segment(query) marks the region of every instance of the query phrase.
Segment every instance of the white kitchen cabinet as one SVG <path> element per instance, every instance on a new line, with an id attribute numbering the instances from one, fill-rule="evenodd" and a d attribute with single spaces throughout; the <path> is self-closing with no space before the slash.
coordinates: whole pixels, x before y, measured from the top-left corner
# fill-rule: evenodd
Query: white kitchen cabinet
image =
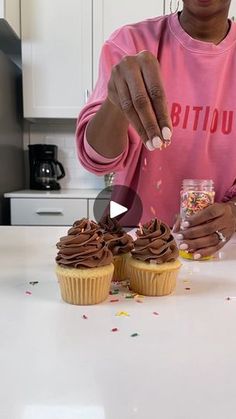
<path id="1" fill-rule="evenodd" d="M 11 225 L 72 225 L 75 220 L 85 217 L 87 217 L 87 199 L 41 199 L 37 198 L 33 199 L 15 198 L 11 198 Z"/>
<path id="2" fill-rule="evenodd" d="M 11 27 L 17 35 L 19 38 L 20 36 L 20 0 L 0 0 L 0 19 L 4 19 Z"/>
<path id="3" fill-rule="evenodd" d="M 97 217 L 95 217 L 94 210 L 95 199 L 89 199 L 88 202 L 89 202 L 88 207 L 88 215 L 89 219 L 96 220 L 97 218 L 97 220 L 101 219 L 104 213 L 105 208 L 109 205 L 110 201 L 110 199 L 97 199 L 96 204 L 97 208 L 96 213 Z"/>
<path id="4" fill-rule="evenodd" d="M 236 0 L 232 0 L 231 3 L 229 15 L 230 18 L 233 18 L 234 21 L 236 21 Z"/>
<path id="5" fill-rule="evenodd" d="M 100 53 L 103 44 L 113 31 L 117 29 L 124 24 L 137 22 L 147 18 L 164 15 L 164 0 L 150 0 L 146 1 L 128 0 L 93 0 L 93 60 L 94 64 L 93 69 L 94 84 L 96 82 L 98 74 L 98 65 Z"/>
<path id="6" fill-rule="evenodd" d="M 62 189 L 58 191 L 23 190 L 10 192 L 3 194 L 5 198 L 10 199 L 11 219 L 11 225 L 72 225 L 74 221 L 85 217 L 91 219 L 95 219 L 93 210 L 95 199 L 99 200 L 102 205 L 98 204 L 99 218 L 103 215 L 104 210 L 110 201 L 110 193 L 108 192 L 100 198 L 100 194 L 102 190 L 92 189 Z"/>
<path id="7" fill-rule="evenodd" d="M 22 44 L 24 115 L 27 118 L 76 118 L 79 112 L 85 103 L 87 92 L 91 90 L 92 82 L 92 0 L 21 0 Z"/>
<path id="8" fill-rule="evenodd" d="M 164 0 L 150 0 L 145 3 L 133 0 L 76 0 L 21 0 L 22 54 L 24 113 L 25 118 L 76 118 L 84 105 L 97 76 L 98 62 L 101 48 L 104 41 L 115 29 L 124 24 L 163 14 L 164 10 Z"/>

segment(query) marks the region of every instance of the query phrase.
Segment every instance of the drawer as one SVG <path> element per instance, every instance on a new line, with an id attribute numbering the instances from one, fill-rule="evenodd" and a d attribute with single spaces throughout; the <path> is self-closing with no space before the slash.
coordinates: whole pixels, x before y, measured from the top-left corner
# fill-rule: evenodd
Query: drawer
<path id="1" fill-rule="evenodd" d="M 109 199 L 98 199 L 97 197 L 96 202 L 97 207 L 98 205 L 99 219 L 101 218 L 106 207 L 109 205 L 110 201 Z M 95 199 L 89 199 L 88 212 L 89 210 L 89 218 L 96 221 L 97 222 L 99 221 L 98 219 L 96 220 L 94 214 L 94 207 Z"/>
<path id="2" fill-rule="evenodd" d="M 25 198 L 11 198 L 11 225 L 16 225 L 72 225 L 75 220 L 88 216 L 87 199 L 41 199 L 35 198 L 29 199 Z"/>

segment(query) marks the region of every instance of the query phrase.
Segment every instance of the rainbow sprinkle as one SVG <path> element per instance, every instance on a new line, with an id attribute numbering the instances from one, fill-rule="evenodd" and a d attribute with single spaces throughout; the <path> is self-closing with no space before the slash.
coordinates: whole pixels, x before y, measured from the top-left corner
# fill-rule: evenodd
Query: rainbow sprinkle
<path id="1" fill-rule="evenodd" d="M 153 215 L 156 216 L 156 212 L 154 208 L 154 207 L 151 206 L 150 209 Z"/>
<path id="2" fill-rule="evenodd" d="M 214 203 L 214 197 L 215 193 L 212 191 L 207 192 L 207 191 L 202 192 L 194 191 L 182 191 L 181 194 L 181 209 L 182 217 L 186 217 L 191 216 L 195 214 L 205 208 Z"/>
<path id="3" fill-rule="evenodd" d="M 130 316 L 128 312 L 124 311 L 119 311 L 121 312 L 117 312 L 116 315 L 118 317 L 129 317 Z"/>

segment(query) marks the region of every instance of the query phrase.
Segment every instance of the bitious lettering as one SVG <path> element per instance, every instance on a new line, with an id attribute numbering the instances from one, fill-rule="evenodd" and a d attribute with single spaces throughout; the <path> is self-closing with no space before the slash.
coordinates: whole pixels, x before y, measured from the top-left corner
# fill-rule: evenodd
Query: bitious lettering
<path id="1" fill-rule="evenodd" d="M 207 106 L 196 106 L 182 105 L 176 102 L 172 104 L 171 112 L 171 116 L 173 127 L 178 127 L 184 129 L 191 129 L 194 131 L 200 130 L 205 131 L 212 133 L 220 132 L 225 135 L 228 135 L 232 132 L 234 120 L 234 112 L 229 110 L 221 110 Z"/>

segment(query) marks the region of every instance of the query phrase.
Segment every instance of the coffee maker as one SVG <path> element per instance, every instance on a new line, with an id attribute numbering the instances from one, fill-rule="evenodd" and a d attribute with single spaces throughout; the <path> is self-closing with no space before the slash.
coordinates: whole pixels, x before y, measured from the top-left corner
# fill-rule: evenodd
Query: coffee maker
<path id="1" fill-rule="evenodd" d="M 65 176 L 65 172 L 63 167 L 61 163 L 57 160 L 57 145 L 36 144 L 34 145 L 29 145 L 29 154 L 30 176 L 30 189 L 41 190 L 60 190 L 60 185 L 57 181 L 61 179 Z"/>

